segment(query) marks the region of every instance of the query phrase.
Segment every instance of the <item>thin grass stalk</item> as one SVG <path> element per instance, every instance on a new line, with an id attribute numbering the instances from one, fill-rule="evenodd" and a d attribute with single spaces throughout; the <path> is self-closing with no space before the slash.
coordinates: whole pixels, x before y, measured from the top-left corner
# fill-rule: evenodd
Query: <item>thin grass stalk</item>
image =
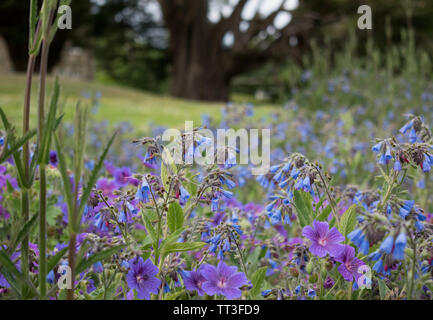
<path id="1" fill-rule="evenodd" d="M 46 170 L 45 163 L 41 163 L 39 168 L 40 180 L 39 210 L 39 285 L 41 297 L 44 297 L 46 293 L 46 276 L 47 272 L 46 267 Z M 40 146 L 42 141 L 45 117 L 45 112 L 44 108 L 45 102 L 46 78 L 47 72 L 47 65 L 49 46 L 46 40 L 44 38 L 42 45 L 42 50 L 40 74 L 39 104 L 38 109 L 38 145 Z"/>
<path id="2" fill-rule="evenodd" d="M 46 166 L 45 162 L 41 162 L 39 166 L 40 183 L 39 202 L 39 281 L 40 295 L 41 299 L 44 299 L 46 295 L 46 276 L 47 272 L 46 259 L 46 241 L 47 239 L 46 224 L 47 195 L 46 190 Z M 38 115 L 38 146 L 41 147 L 44 132 L 45 112 L 45 104 L 46 82 L 48 63 L 48 58 L 50 43 L 48 28 L 45 28 L 42 43 L 42 48 L 40 68 L 40 83 L 39 92 Z M 50 25 L 54 16 L 54 11 L 50 9 L 50 14 L 46 23 Z"/>
<path id="3" fill-rule="evenodd" d="M 30 128 L 30 117 L 31 95 L 32 82 L 37 54 L 29 54 L 26 77 L 26 83 L 23 113 L 23 136 L 26 135 Z M 26 235 L 21 244 L 21 269 L 25 278 L 28 279 L 29 271 L 29 237 Z M 22 208 L 21 206 L 23 223 L 24 224 L 28 223 L 29 218 L 30 200 L 29 195 L 29 191 L 26 187 L 22 186 L 22 191 L 21 195 L 22 201 Z M 23 157 L 25 177 L 26 181 L 30 182 L 30 160 L 29 143 L 25 143 L 23 146 Z M 37 38 L 40 31 L 41 24 L 39 21 L 34 38 Z M 37 41 L 35 40 L 32 46 L 35 46 Z M 23 287 L 23 296 L 25 296 L 24 291 Z"/>

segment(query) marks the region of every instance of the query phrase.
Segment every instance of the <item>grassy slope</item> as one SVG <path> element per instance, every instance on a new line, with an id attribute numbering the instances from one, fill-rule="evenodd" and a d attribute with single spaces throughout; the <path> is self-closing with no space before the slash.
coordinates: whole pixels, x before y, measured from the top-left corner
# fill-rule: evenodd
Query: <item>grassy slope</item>
<path id="1" fill-rule="evenodd" d="M 102 92 L 101 106 L 95 120 L 108 120 L 111 124 L 121 121 L 129 121 L 139 130 L 146 128 L 149 122 L 170 127 L 183 128 L 185 120 L 193 120 L 195 125 L 199 125 L 203 113 L 219 118 L 221 113 L 220 109 L 223 103 L 207 103 L 178 99 L 166 96 L 161 96 L 145 92 L 113 85 L 104 85 L 96 83 L 64 79 L 60 79 L 61 89 L 61 102 L 64 106 L 67 121 L 72 119 L 74 107 L 78 100 L 87 103 L 91 103 L 81 95 L 85 92 Z M 17 127 L 21 128 L 22 109 L 25 80 L 24 75 L 0 75 L 0 104 L 9 118 Z M 37 112 L 36 111 L 38 86 L 37 76 L 33 82 L 31 115 L 32 127 L 36 125 Z M 257 108 L 256 116 L 263 116 L 276 107 L 262 106 Z M 54 79 L 49 77 L 48 84 L 48 91 L 50 94 Z"/>

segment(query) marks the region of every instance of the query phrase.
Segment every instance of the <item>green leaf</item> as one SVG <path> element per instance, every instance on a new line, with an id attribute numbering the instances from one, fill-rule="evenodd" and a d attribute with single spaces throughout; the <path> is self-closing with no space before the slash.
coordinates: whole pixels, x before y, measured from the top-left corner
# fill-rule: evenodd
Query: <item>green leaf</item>
<path id="1" fill-rule="evenodd" d="M 17 139 L 14 139 L 13 143 L 11 143 L 9 148 L 5 149 L 5 150 L 1 155 L 0 159 L 0 163 L 4 162 L 5 161 L 12 155 L 17 152 L 20 148 L 32 138 L 36 135 L 36 130 L 30 130 L 23 136 Z"/>
<path id="2" fill-rule="evenodd" d="M 37 21 L 37 0 L 30 0 L 30 9 L 29 28 L 29 51 L 32 50 L 34 40 L 35 32 Z"/>
<path id="3" fill-rule="evenodd" d="M 251 280 L 253 287 L 250 292 L 252 299 L 256 298 L 259 294 L 265 279 L 267 269 L 266 265 L 265 267 L 260 268 L 254 272 L 254 273 Z"/>
<path id="4" fill-rule="evenodd" d="M 161 170 L 161 179 L 163 183 L 163 186 L 166 187 L 168 186 L 168 177 L 169 175 L 173 175 L 177 173 L 177 168 L 171 155 L 168 149 L 164 149 L 162 153 Z"/>
<path id="5" fill-rule="evenodd" d="M 77 265 L 76 270 L 77 275 L 93 265 L 95 263 L 99 261 L 101 261 L 111 257 L 121 249 L 125 247 L 127 245 L 119 245 L 97 253 L 93 255 L 87 259 L 81 260 Z"/>
<path id="6" fill-rule="evenodd" d="M 56 115 L 60 90 L 60 89 L 57 77 L 54 86 L 54 90 L 51 98 L 50 107 L 48 113 L 46 122 L 44 128 L 42 140 L 40 144 L 40 152 L 38 156 L 39 157 L 38 162 L 40 164 L 44 164 L 48 163 L 49 153 L 52 138 L 55 124 L 56 120 Z"/>
<path id="7" fill-rule="evenodd" d="M 17 283 L 16 278 L 20 278 L 24 277 L 22 275 L 15 266 L 14 264 L 9 258 L 6 254 L 2 248 L 0 251 L 0 264 L 2 269 L 6 270 L 2 272 L 5 276 L 8 275 L 8 283 L 12 286 L 17 287 Z"/>
<path id="8" fill-rule="evenodd" d="M 336 218 L 334 217 L 333 217 L 329 225 L 330 227 L 331 228 L 335 226 L 336 222 Z"/>
<path id="9" fill-rule="evenodd" d="M 4 127 L 6 131 L 10 129 L 11 126 L 6 116 L 6 115 L 1 107 L 0 108 L 0 117 L 2 120 Z"/>
<path id="10" fill-rule="evenodd" d="M 147 232 L 152 240 L 152 241 L 154 244 L 155 245 L 159 245 L 155 242 L 157 242 L 157 234 L 149 218 L 146 216 L 144 211 L 142 209 L 141 213 L 144 225 L 147 231 Z"/>
<path id="11" fill-rule="evenodd" d="M 202 248 L 207 244 L 203 242 L 197 242 L 179 243 L 175 242 L 177 243 L 170 243 L 165 246 L 162 251 L 162 255 L 161 259 L 165 260 L 164 259 L 168 254 L 176 252 L 182 252 L 193 251 L 198 250 Z"/>
<path id="12" fill-rule="evenodd" d="M 62 214 L 62 209 L 54 205 L 52 205 L 47 208 L 47 210 L 46 217 L 48 225 L 53 226 L 56 224 L 56 220 L 58 216 Z"/>
<path id="13" fill-rule="evenodd" d="M 69 175 L 67 172 L 67 167 L 66 160 L 64 156 L 62 148 L 57 134 L 54 134 L 54 139 L 57 151 L 59 164 L 58 168 L 60 172 L 62 180 L 63 193 L 65 197 L 68 209 L 68 217 L 69 221 L 73 221 L 71 215 L 73 210 L 72 191 L 72 187 L 70 182 Z"/>
<path id="14" fill-rule="evenodd" d="M 16 294 L 17 294 L 19 298 L 22 298 L 21 291 L 17 283 L 12 275 L 9 271 L 5 270 L 1 270 L 0 272 L 4 277 L 15 293 Z"/>
<path id="15" fill-rule="evenodd" d="M 88 108 L 82 108 L 78 102 L 76 108 L 75 114 L 74 131 L 74 149 L 73 168 L 74 172 L 75 184 L 79 184 L 82 174 L 82 170 L 84 163 L 84 154 L 85 148 L 83 148 L 86 142 L 85 140 L 87 128 Z"/>
<path id="16" fill-rule="evenodd" d="M 174 202 L 169 205 L 167 219 L 168 226 L 171 232 L 174 232 L 179 229 L 183 227 L 184 221 L 184 214 L 181 206 L 176 202 Z"/>
<path id="17" fill-rule="evenodd" d="M 53 270 L 55 266 L 56 266 L 66 253 L 68 251 L 68 247 L 66 247 L 58 252 L 47 261 L 47 270 L 49 271 Z"/>
<path id="18" fill-rule="evenodd" d="M 382 279 L 378 278 L 379 292 L 381 300 L 384 300 L 386 296 L 387 292 L 388 294 L 389 289 L 386 285 L 384 281 Z"/>
<path id="19" fill-rule="evenodd" d="M 185 290 L 180 290 L 176 292 L 174 292 L 172 293 L 167 295 L 164 299 L 167 300 L 175 300 L 180 297 L 180 296 L 186 292 Z"/>
<path id="20" fill-rule="evenodd" d="M 14 239 L 12 243 L 7 250 L 9 254 L 14 253 L 19 243 L 21 243 L 26 236 L 30 233 L 32 229 L 36 224 L 39 215 L 37 213 L 32 216 L 32 217 L 21 229 L 18 233 L 17 237 Z"/>
<path id="21" fill-rule="evenodd" d="M 164 187 L 167 187 L 168 185 L 168 175 L 166 167 L 162 160 L 161 165 L 160 173 L 161 175 L 161 180 L 163 184 Z"/>
<path id="22" fill-rule="evenodd" d="M 9 284 L 19 293 L 18 288 L 17 282 L 18 282 L 27 286 L 35 296 L 37 294 L 36 290 L 31 282 L 26 280 L 23 274 L 16 268 L 14 264 L 7 255 L 3 249 L 0 249 L 0 268 L 4 268 L 3 274 L 4 274 Z"/>
<path id="23" fill-rule="evenodd" d="M 295 190 L 294 193 L 294 205 L 298 214 L 297 214 L 300 225 L 303 227 L 307 225 L 311 224 L 313 215 L 312 200 L 312 196 L 308 193 L 303 191 Z"/>
<path id="24" fill-rule="evenodd" d="M 344 214 L 342 215 L 340 223 L 340 231 L 345 238 L 348 234 L 353 231 L 356 225 L 357 220 L 356 219 L 357 214 L 356 211 L 356 205 L 354 204 L 346 210 Z"/>
<path id="25" fill-rule="evenodd" d="M 317 215 L 318 211 L 326 199 L 325 195 L 324 197 L 323 195 L 319 200 L 317 204 L 315 206 L 315 211 Z"/>
<path id="26" fill-rule="evenodd" d="M 327 207 L 323 209 L 321 213 L 316 217 L 316 220 L 321 221 L 327 221 L 328 218 L 332 210 L 332 208 L 329 204 Z"/>

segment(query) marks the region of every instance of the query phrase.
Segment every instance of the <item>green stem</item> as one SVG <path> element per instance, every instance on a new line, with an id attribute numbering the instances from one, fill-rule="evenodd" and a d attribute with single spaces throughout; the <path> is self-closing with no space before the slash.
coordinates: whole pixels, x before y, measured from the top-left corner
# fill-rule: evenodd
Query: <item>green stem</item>
<path id="1" fill-rule="evenodd" d="M 412 269 L 410 281 L 410 285 L 408 289 L 408 300 L 411 300 L 412 298 L 413 291 L 415 284 L 415 280 L 416 264 L 417 260 L 416 255 L 416 242 L 415 240 L 410 233 L 409 233 L 412 244 L 413 256 L 412 265 Z M 406 229 L 408 233 L 409 230 Z"/>
<path id="2" fill-rule="evenodd" d="M 29 131 L 30 125 L 30 114 L 31 96 L 32 80 L 34 71 L 36 56 L 31 54 L 28 59 L 26 78 L 26 84 L 23 111 L 23 136 Z M 24 277 L 28 280 L 29 274 L 29 236 L 26 236 L 21 243 L 21 269 Z M 21 195 L 22 205 L 21 209 L 23 224 L 26 224 L 29 219 L 30 201 L 29 190 L 23 186 Z M 30 182 L 30 164 L 29 166 L 30 159 L 29 144 L 28 142 L 23 145 L 23 160 L 26 184 Z M 40 32 L 41 23 L 39 21 L 35 35 L 35 39 Z M 22 289 L 22 293 L 24 297 L 26 296 L 25 285 Z"/>
<path id="3" fill-rule="evenodd" d="M 398 173 L 396 173 L 394 172 L 391 183 L 388 186 L 386 193 L 378 207 L 379 210 L 383 209 L 386 204 L 388 201 L 392 193 L 392 191 L 394 187 L 394 185 L 397 180 Z"/>
<path id="4" fill-rule="evenodd" d="M 348 289 L 347 296 L 348 300 L 352 300 L 352 287 L 353 285 L 352 280 L 349 284 L 348 282 Z"/>
<path id="5" fill-rule="evenodd" d="M 71 271 L 71 276 L 70 274 L 71 280 L 71 284 L 72 288 L 68 288 L 67 291 L 67 300 L 74 300 L 74 296 L 75 278 L 75 256 L 76 238 L 76 234 L 73 232 L 71 232 L 70 237 L 68 253 L 68 263 L 70 267 Z"/>
<path id="6" fill-rule="evenodd" d="M 39 278 L 40 296 L 45 298 L 46 290 L 46 276 L 47 272 L 46 267 L 46 176 L 45 167 L 43 164 L 40 168 L 40 192 L 39 215 Z"/>
<path id="7" fill-rule="evenodd" d="M 331 195 L 330 191 L 326 182 L 320 170 L 320 169 L 315 166 L 314 167 L 318 173 L 321 180 L 324 186 L 327 197 L 333 213 L 334 217 L 336 220 L 337 226 L 339 230 L 340 228 L 340 220 L 339 215 L 335 206 L 334 200 Z"/>
<path id="8" fill-rule="evenodd" d="M 21 244 L 21 270 L 25 279 L 29 279 L 29 238 L 27 235 L 23 240 Z M 29 194 L 28 190 L 23 188 L 21 195 L 22 205 L 22 210 L 23 224 L 26 224 L 29 218 Z M 27 290 L 27 286 L 23 283 L 22 292 L 22 296 L 25 298 Z"/>
<path id="9" fill-rule="evenodd" d="M 40 294 L 41 298 L 44 298 L 46 294 L 46 272 L 47 274 L 46 265 L 46 172 L 45 165 L 43 162 L 40 166 L 40 182 L 39 217 L 39 280 Z M 44 39 L 42 46 L 42 51 L 40 73 L 39 103 L 38 110 L 38 146 L 41 147 L 44 127 L 45 116 L 45 112 L 44 108 L 45 104 L 45 98 L 46 82 L 48 59 L 49 43 Z"/>

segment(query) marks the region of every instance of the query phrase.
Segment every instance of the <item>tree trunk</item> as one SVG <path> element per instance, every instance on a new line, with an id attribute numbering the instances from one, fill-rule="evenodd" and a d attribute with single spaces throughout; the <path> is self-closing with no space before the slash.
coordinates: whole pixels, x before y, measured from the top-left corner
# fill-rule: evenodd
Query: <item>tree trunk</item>
<path id="1" fill-rule="evenodd" d="M 198 0 L 187 0 L 183 6 L 172 8 L 166 8 L 165 15 L 165 20 L 170 31 L 171 38 L 170 39 L 173 58 L 173 71 L 172 94 L 175 96 L 189 99 L 213 101 L 227 101 L 229 92 L 229 80 L 224 69 L 224 62 L 220 44 L 215 33 L 211 25 L 207 19 L 208 1 Z M 188 1 L 195 1 L 194 6 Z M 175 13 L 181 11 L 182 15 Z"/>
<path id="2" fill-rule="evenodd" d="M 174 63 L 174 67 L 172 89 L 172 94 L 177 97 L 189 99 L 211 101 L 227 101 L 229 94 L 229 81 L 225 77 L 220 65 L 207 58 L 200 59 L 189 56 L 188 58 L 188 51 L 181 47 L 180 50 L 176 50 L 180 54 L 175 54 Z"/>

